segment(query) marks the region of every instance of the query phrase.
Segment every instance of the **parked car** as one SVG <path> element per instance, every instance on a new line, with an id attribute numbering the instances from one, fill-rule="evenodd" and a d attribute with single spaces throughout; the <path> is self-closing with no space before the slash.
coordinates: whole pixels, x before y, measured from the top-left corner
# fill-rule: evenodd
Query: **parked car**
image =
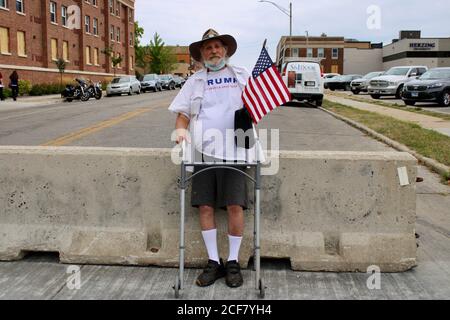
<path id="1" fill-rule="evenodd" d="M 450 107 L 450 68 L 434 68 L 425 73 L 416 80 L 411 81 L 406 84 L 402 92 L 402 99 L 406 105 L 415 105 L 416 102 L 436 102 L 445 107 Z"/>
<path id="2" fill-rule="evenodd" d="M 328 89 L 327 82 L 336 77 L 340 76 L 340 74 L 336 73 L 325 73 L 323 74 L 323 78 L 324 88 L 327 89 Z"/>
<path id="3" fill-rule="evenodd" d="M 369 81 L 374 78 L 380 76 L 385 73 L 383 72 L 385 71 L 377 71 L 375 72 L 371 72 L 367 74 L 363 77 L 362 78 L 353 80 L 350 85 L 351 86 L 351 90 L 353 94 L 358 94 L 361 92 L 368 92 L 368 89 Z"/>
<path id="4" fill-rule="evenodd" d="M 108 84 L 107 89 L 107 97 L 114 95 L 121 95 L 125 93 L 131 95 L 134 93 L 141 94 L 141 85 L 135 76 L 120 76 L 122 77 L 117 77 L 112 80 L 110 84 Z"/>
<path id="5" fill-rule="evenodd" d="M 344 75 L 336 77 L 331 78 L 328 82 L 327 80 L 327 88 L 333 91 L 336 90 L 343 90 L 348 91 L 352 90 L 350 85 L 353 80 L 357 79 L 362 78 L 362 75 L 353 74 L 351 75 Z"/>
<path id="6" fill-rule="evenodd" d="M 176 84 L 176 87 L 182 88 L 184 84 L 186 81 L 185 79 L 180 76 L 176 75 L 174 75 L 174 79 Z"/>
<path id="7" fill-rule="evenodd" d="M 323 79 L 328 79 L 339 76 L 341 75 L 338 73 L 324 73 L 323 75 Z"/>
<path id="8" fill-rule="evenodd" d="M 305 100 L 309 102 L 315 102 L 315 106 L 321 106 L 323 101 L 323 81 L 321 75 L 321 69 L 319 63 L 315 62 L 310 62 L 299 61 L 295 62 L 288 62 L 283 67 L 282 78 L 288 89 L 291 94 L 292 98 L 300 101 Z"/>
<path id="9" fill-rule="evenodd" d="M 149 91 L 151 90 L 155 92 L 158 91 L 162 91 L 162 83 L 157 74 L 145 74 L 141 81 L 141 87 L 143 92 Z"/>
<path id="10" fill-rule="evenodd" d="M 398 67 L 394 67 L 390 69 L 385 73 L 381 76 L 373 78 L 369 83 L 368 91 L 372 98 L 378 99 L 382 96 L 394 96 L 398 99 L 402 98 L 401 97 L 401 93 L 405 84 L 415 79 L 425 73 L 429 69 L 425 66 L 402 66 Z"/>
<path id="11" fill-rule="evenodd" d="M 159 77 L 161 80 L 163 89 L 171 90 L 175 90 L 176 88 L 176 83 L 174 79 L 173 75 L 169 74 L 164 74 L 166 75 L 160 75 Z"/>

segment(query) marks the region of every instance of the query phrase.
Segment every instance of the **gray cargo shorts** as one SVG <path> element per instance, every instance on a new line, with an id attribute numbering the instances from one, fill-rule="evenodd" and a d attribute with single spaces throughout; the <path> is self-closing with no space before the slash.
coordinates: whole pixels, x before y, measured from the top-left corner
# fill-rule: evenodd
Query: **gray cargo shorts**
<path id="1" fill-rule="evenodd" d="M 192 180 L 191 205 L 197 208 L 206 205 L 214 208 L 218 208 L 226 210 L 227 206 L 234 205 L 240 205 L 245 211 L 248 207 L 247 178 L 243 174 L 229 169 L 215 169 L 203 172 L 196 176 Z M 194 166 L 194 173 L 195 173 L 202 169 L 197 166 Z M 237 168 L 241 171 L 245 172 L 246 168 Z"/>

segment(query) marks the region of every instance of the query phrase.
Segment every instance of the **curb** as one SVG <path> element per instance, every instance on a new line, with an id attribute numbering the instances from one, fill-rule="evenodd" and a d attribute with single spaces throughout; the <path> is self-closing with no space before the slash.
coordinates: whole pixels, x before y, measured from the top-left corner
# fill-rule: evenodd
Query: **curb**
<path id="1" fill-rule="evenodd" d="M 421 155 L 415 151 L 410 149 L 406 146 L 395 141 L 357 122 L 320 107 L 319 109 L 329 114 L 338 119 L 343 121 L 375 138 L 399 151 L 408 152 L 421 162 L 434 171 L 439 174 L 442 175 L 450 173 L 450 167 L 447 166 L 435 160 Z"/>

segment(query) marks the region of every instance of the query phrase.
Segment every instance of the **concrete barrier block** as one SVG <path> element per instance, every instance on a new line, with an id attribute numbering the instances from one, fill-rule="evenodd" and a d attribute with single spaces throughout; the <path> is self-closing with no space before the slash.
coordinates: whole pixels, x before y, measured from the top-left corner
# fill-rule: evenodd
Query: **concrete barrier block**
<path id="1" fill-rule="evenodd" d="M 170 149 L 142 149 L 54 147 L 0 147 L 0 260 L 21 259 L 26 251 L 58 251 L 62 262 L 75 263 L 178 266 L 178 258 L 180 206 L 177 182 L 180 168 L 172 163 Z M 415 223 L 416 196 L 415 189 L 417 162 L 410 154 L 396 152 L 368 153 L 346 152 L 280 152 L 279 173 L 272 176 L 264 176 L 262 181 L 261 256 L 269 258 L 289 258 L 294 270 L 325 271 L 366 271 L 367 265 L 378 265 L 382 271 L 403 271 L 411 268 L 416 264 Z M 197 209 L 190 208 L 188 189 L 186 219 L 186 266 L 203 266 L 207 257 L 200 231 Z M 246 213 L 246 229 L 239 258 L 244 268 L 253 254 L 253 205 Z M 219 210 L 217 214 L 220 255 L 226 259 L 228 254 L 227 213 Z"/>

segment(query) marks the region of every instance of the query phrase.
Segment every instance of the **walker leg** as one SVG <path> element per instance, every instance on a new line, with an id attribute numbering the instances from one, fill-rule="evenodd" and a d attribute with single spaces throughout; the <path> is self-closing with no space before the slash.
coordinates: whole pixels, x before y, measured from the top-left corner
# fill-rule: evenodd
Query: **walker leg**
<path id="1" fill-rule="evenodd" d="M 182 162 L 181 169 L 181 174 L 180 185 L 181 189 L 180 200 L 180 235 L 179 258 L 179 274 L 176 278 L 175 288 L 175 298 L 179 298 L 180 293 L 178 292 L 184 288 L 184 265 L 185 243 L 185 206 L 186 184 L 186 167 Z"/>
<path id="2" fill-rule="evenodd" d="M 256 168 L 255 200 L 255 207 L 256 211 L 255 218 L 255 229 L 256 233 L 255 242 L 255 265 L 256 269 L 255 276 L 255 286 L 256 290 L 260 290 L 260 189 L 261 181 L 260 176 L 261 170 L 259 162 Z"/>

